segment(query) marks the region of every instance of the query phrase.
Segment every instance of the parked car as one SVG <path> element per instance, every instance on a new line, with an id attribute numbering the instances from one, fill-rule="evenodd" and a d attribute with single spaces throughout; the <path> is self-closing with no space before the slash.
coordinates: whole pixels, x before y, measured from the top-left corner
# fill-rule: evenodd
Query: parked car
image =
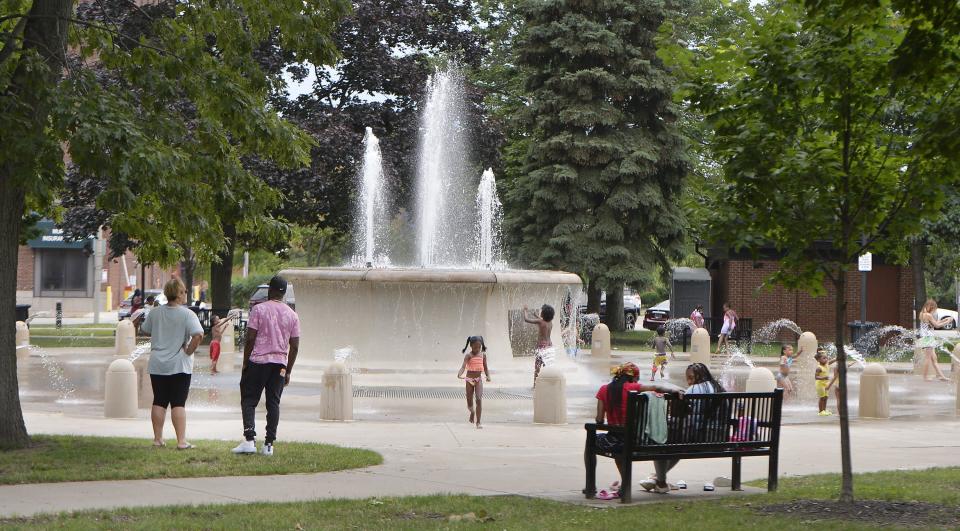
<path id="1" fill-rule="evenodd" d="M 644 315 L 643 324 L 643 328 L 650 330 L 656 330 L 659 326 L 663 326 L 670 318 L 670 299 L 663 301 L 652 307 L 647 309 Z"/>
<path id="2" fill-rule="evenodd" d="M 249 308 L 251 309 L 255 306 L 267 300 L 269 286 L 266 284 L 260 284 L 251 296 L 249 300 Z M 288 283 L 284 298 L 284 301 L 290 308 L 295 310 L 295 295 L 293 283 Z"/>
<path id="3" fill-rule="evenodd" d="M 118 310 L 118 320 L 122 320 L 130 318 L 133 298 L 133 292 L 128 297 L 120 302 Z M 158 300 L 161 305 L 166 304 L 167 301 L 161 289 L 147 289 L 143 297 L 143 301 L 145 304 L 147 298 L 153 296 Z"/>
<path id="4" fill-rule="evenodd" d="M 939 329 L 948 330 L 952 330 L 957 328 L 958 316 L 958 312 L 953 310 L 938 308 L 935 314 L 935 319 L 940 320 L 946 317 L 952 318 L 952 321 L 946 323 Z"/>
<path id="5" fill-rule="evenodd" d="M 625 286 L 624 291 L 624 311 L 625 327 L 632 330 L 638 320 L 641 307 L 641 300 L 639 294 L 630 288 Z M 606 323 L 606 293 L 601 291 L 601 300 L 599 313 L 600 321 Z M 587 305 L 581 305 L 579 309 L 581 314 L 587 313 Z"/>

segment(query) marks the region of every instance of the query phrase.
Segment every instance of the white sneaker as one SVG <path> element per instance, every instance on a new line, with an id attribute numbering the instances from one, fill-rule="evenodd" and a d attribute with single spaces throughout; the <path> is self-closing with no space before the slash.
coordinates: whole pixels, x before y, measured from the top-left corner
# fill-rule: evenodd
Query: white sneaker
<path id="1" fill-rule="evenodd" d="M 273 444 L 271 443 L 265 443 L 262 448 L 262 449 L 261 453 L 265 456 L 273 456 Z"/>
<path id="2" fill-rule="evenodd" d="M 239 445 L 232 449 L 232 453 L 237 454 L 253 454 L 257 452 L 256 444 L 255 441 L 243 440 Z"/>

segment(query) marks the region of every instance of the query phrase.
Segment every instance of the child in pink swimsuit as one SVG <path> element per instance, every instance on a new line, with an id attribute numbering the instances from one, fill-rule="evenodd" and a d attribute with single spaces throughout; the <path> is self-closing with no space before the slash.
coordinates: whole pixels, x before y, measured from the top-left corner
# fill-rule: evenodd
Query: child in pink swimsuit
<path id="1" fill-rule="evenodd" d="M 467 404 L 470 412 L 469 422 L 475 423 L 477 429 L 481 429 L 482 400 L 483 392 L 483 376 L 485 375 L 487 383 L 491 381 L 487 364 L 486 353 L 486 347 L 482 336 L 471 336 L 467 338 L 466 343 L 462 351 L 465 355 L 460 369 L 458 373 L 458 378 L 464 378 L 466 382 L 465 387 Z M 468 346 L 471 352 L 466 353 Z M 474 409 L 474 399 L 476 404 Z"/>

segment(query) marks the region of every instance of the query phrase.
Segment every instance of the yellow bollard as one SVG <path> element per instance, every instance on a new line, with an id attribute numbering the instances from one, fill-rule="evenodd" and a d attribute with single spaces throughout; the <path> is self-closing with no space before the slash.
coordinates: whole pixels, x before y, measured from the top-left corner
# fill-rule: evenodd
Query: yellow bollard
<path id="1" fill-rule="evenodd" d="M 194 304 L 198 304 L 199 299 L 200 295 L 200 286 L 198 285 L 194 285 L 193 288 L 193 296 L 192 300 L 194 301 Z"/>
<path id="2" fill-rule="evenodd" d="M 107 285 L 105 295 L 105 311 L 112 311 L 112 287 L 109 285 Z"/>

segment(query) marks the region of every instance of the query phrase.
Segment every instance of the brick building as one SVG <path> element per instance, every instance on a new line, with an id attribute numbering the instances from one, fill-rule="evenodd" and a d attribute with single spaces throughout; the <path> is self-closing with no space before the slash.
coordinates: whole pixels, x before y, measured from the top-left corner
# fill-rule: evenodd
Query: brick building
<path id="1" fill-rule="evenodd" d="M 101 311 L 108 308 L 106 297 L 108 285 L 111 297 L 109 308 L 116 309 L 123 298 L 125 288 L 160 289 L 173 273 L 156 266 L 150 265 L 143 267 L 129 251 L 123 258 L 109 259 L 105 252 L 101 264 L 96 264 L 94 249 L 97 242 L 92 238 L 79 241 L 65 241 L 62 232 L 52 221 L 43 220 L 37 223 L 42 235 L 19 247 L 16 300 L 17 304 L 29 304 L 31 313 L 55 310 L 56 302 L 61 301 L 65 316 L 78 316 L 93 313 L 95 301 L 96 275 L 100 275 Z M 104 240 L 110 236 L 105 233 Z"/>
<path id="2" fill-rule="evenodd" d="M 766 279 L 776 271 L 778 260 L 770 253 L 768 258 L 754 260 L 749 256 L 711 251 L 706 261 L 712 280 L 712 300 L 711 315 L 721 316 L 723 302 L 729 302 L 739 316 L 753 319 L 754 329 L 777 319 L 786 318 L 796 322 L 802 330 L 811 331 L 820 339 L 831 341 L 835 339 L 835 308 L 833 285 L 825 282 L 826 294 L 815 298 L 804 291 L 788 290 L 779 286 L 771 288 L 761 287 Z M 885 264 L 881 257 L 873 256 L 873 270 L 867 273 L 867 320 L 912 328 L 914 294 L 911 268 L 903 266 Z M 847 314 L 844 318 L 845 322 L 859 320 L 861 315 L 861 272 L 850 271 L 846 283 Z"/>

